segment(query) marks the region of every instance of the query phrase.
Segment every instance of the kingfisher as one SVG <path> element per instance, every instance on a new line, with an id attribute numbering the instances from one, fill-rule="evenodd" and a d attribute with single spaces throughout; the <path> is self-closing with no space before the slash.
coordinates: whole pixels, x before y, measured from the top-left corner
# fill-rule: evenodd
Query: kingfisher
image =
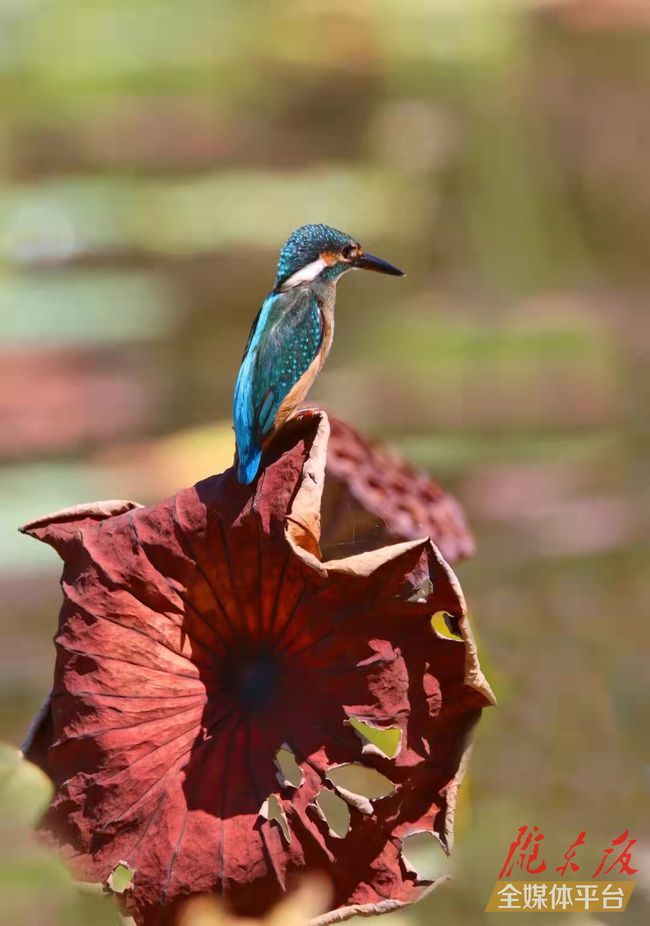
<path id="1" fill-rule="evenodd" d="M 239 371 L 234 392 L 233 413 L 237 452 L 237 476 L 241 484 L 251 484 L 258 474 L 263 450 L 284 423 L 294 415 L 326 360 L 333 341 L 336 285 L 341 276 L 349 270 L 365 269 L 396 276 L 405 275 L 397 267 L 363 250 L 360 244 L 349 235 L 323 224 L 307 224 L 293 231 L 281 250 L 274 287 L 264 301 L 253 323 Z"/>

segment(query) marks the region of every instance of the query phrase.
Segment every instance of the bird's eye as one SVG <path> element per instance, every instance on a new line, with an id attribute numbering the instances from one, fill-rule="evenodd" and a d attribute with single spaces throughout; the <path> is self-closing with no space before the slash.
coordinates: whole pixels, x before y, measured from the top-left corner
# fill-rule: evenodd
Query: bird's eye
<path id="1" fill-rule="evenodd" d="M 341 256 L 346 260 L 351 258 L 354 251 L 354 247 L 349 244 L 344 246 L 341 250 Z"/>

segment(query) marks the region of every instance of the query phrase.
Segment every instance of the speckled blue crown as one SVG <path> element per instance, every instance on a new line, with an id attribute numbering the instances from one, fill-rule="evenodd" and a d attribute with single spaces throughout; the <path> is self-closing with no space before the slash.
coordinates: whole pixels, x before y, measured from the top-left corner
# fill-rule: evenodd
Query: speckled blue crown
<path id="1" fill-rule="evenodd" d="M 289 277 L 308 264 L 319 259 L 320 252 L 327 251 L 338 251 L 344 246 L 352 241 L 350 236 L 338 230 L 323 224 L 309 224 L 298 228 L 293 231 L 281 250 L 277 268 L 276 287 L 282 285 Z"/>

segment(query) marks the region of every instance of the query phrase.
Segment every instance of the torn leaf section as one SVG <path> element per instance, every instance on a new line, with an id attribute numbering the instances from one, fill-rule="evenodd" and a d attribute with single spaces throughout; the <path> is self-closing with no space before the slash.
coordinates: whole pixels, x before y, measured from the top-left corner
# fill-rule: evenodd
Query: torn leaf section
<path id="1" fill-rule="evenodd" d="M 417 882 L 432 882 L 447 872 L 447 855 L 440 841 L 435 833 L 427 831 L 418 831 L 405 837 L 402 842 L 402 861 L 407 871 L 415 876 Z"/>
<path id="2" fill-rule="evenodd" d="M 350 830 L 350 812 L 348 804 L 332 790 L 322 789 L 316 797 L 315 804 L 317 812 L 327 825 L 331 836 L 338 838 L 344 838 Z"/>
<path id="3" fill-rule="evenodd" d="M 440 611 L 435 613 L 431 619 L 431 625 L 437 636 L 447 639 L 459 642 L 463 642 L 463 638 L 458 629 L 458 619 L 444 611 Z"/>
<path id="4" fill-rule="evenodd" d="M 121 860 L 117 864 L 107 879 L 107 887 L 114 893 L 121 894 L 132 887 L 135 871 L 129 866 L 128 862 Z"/>
<path id="5" fill-rule="evenodd" d="M 302 771 L 295 758 L 293 751 L 285 744 L 276 752 L 275 761 L 277 768 L 276 776 L 281 786 L 297 788 L 302 784 L 303 778 Z"/>
<path id="6" fill-rule="evenodd" d="M 287 845 L 291 840 L 291 836 L 286 815 L 280 803 L 275 795 L 271 794 L 264 802 L 261 807 L 259 813 L 262 817 L 270 822 L 276 822 L 280 827 Z"/>
<path id="7" fill-rule="evenodd" d="M 352 716 L 348 722 L 362 741 L 362 754 L 372 754 L 391 759 L 395 758 L 400 748 L 401 732 L 398 727 L 381 728 L 372 726 Z"/>
<path id="8" fill-rule="evenodd" d="M 326 777 L 334 786 L 338 792 L 347 802 L 366 815 L 372 815 L 373 809 L 371 801 L 386 797 L 394 792 L 395 786 L 388 778 L 377 771 L 359 764 L 353 763 L 338 766 L 330 769 Z"/>

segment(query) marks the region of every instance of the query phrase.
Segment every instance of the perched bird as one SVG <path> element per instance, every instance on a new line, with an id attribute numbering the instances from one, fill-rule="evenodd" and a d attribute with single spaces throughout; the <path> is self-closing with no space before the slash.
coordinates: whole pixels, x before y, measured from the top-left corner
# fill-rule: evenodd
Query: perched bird
<path id="1" fill-rule="evenodd" d="M 350 236 L 323 224 L 309 224 L 294 230 L 280 252 L 274 289 L 267 297 L 253 323 L 235 386 L 233 412 L 237 451 L 238 479 L 241 484 L 250 484 L 258 474 L 263 448 L 300 405 L 328 356 L 333 338 L 336 285 L 342 274 L 349 270 L 361 268 L 402 277 L 402 271 L 383 260 L 365 252 Z"/>

